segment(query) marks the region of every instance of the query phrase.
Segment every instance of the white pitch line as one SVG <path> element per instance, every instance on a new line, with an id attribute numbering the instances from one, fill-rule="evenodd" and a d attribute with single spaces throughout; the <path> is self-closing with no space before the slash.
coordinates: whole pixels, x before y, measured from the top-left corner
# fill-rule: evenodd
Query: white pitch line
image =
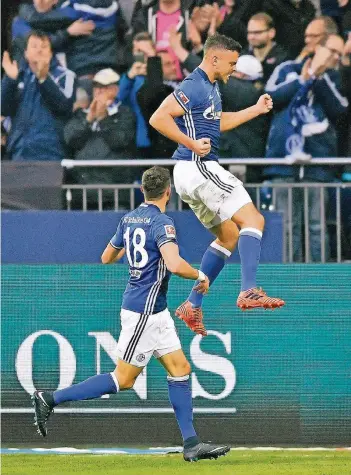
<path id="1" fill-rule="evenodd" d="M 134 413 L 142 414 L 173 413 L 173 408 L 57 408 L 54 413 L 64 413 L 68 414 L 72 413 L 93 414 L 99 414 L 103 413 L 114 414 L 112 413 L 121 414 L 136 414 Z M 232 414 L 237 412 L 236 408 L 194 408 L 192 412 L 200 414 Z M 35 409 L 29 408 L 1 408 L 0 413 L 5 414 L 22 414 L 33 413 Z"/>
<path id="2" fill-rule="evenodd" d="M 116 454 L 139 455 L 136 453 L 130 453 L 130 448 L 108 448 L 80 449 L 69 447 L 59 447 L 55 448 L 32 448 L 28 449 L 18 448 L 4 448 L 0 449 L 0 453 L 4 454 L 8 454 L 12 452 L 17 454 L 22 452 L 22 451 L 34 453 L 41 453 L 76 454 L 80 453 L 85 454 L 101 454 L 112 455 Z M 336 448 L 326 447 L 231 447 L 231 451 L 304 451 L 308 452 L 327 451 L 331 452 L 336 451 L 351 451 L 351 447 L 340 447 Z M 182 452 L 183 447 L 151 447 L 141 450 L 145 456 L 149 450 L 151 455 L 152 454 L 160 455 L 165 454 Z"/>

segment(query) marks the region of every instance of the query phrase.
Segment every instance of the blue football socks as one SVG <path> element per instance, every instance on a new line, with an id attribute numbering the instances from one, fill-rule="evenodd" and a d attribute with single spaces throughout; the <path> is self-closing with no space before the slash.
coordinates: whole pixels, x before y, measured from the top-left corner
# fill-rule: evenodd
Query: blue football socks
<path id="1" fill-rule="evenodd" d="M 192 398 L 189 380 L 189 376 L 175 377 L 168 376 L 168 387 L 169 399 L 172 405 L 182 436 L 185 446 L 192 446 L 197 444 L 199 440 L 193 425 L 193 417 Z"/>
<path id="2" fill-rule="evenodd" d="M 252 288 L 257 287 L 256 276 L 260 259 L 262 232 L 254 228 L 242 228 L 239 234 L 239 240 L 238 247 L 241 260 L 241 292 Z"/>
<path id="3" fill-rule="evenodd" d="M 55 406 L 56 405 L 69 401 L 74 401 L 98 398 L 106 394 L 113 394 L 119 392 L 119 387 L 117 379 L 113 373 L 106 373 L 94 376 L 78 384 L 76 384 L 64 389 L 54 391 L 53 396 Z"/>
<path id="4" fill-rule="evenodd" d="M 202 259 L 201 263 L 200 270 L 206 274 L 209 279 L 211 285 L 217 277 L 223 268 L 227 259 L 231 254 L 231 252 L 225 248 L 221 246 L 214 241 L 207 249 Z M 190 294 L 188 299 L 191 303 L 193 307 L 201 307 L 203 299 L 203 294 L 198 293 L 194 288 L 198 285 L 199 281 L 196 281 Z"/>

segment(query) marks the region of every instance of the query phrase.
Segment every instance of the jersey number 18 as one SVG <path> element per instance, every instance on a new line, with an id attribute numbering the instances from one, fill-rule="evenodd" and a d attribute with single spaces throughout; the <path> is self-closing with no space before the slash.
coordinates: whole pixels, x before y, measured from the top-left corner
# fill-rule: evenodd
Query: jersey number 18
<path id="1" fill-rule="evenodd" d="M 145 267 L 148 261 L 148 254 L 145 248 L 146 239 L 146 235 L 144 229 L 140 228 L 136 228 L 133 233 L 132 242 L 131 241 L 131 236 L 130 227 L 127 227 L 126 231 L 123 236 L 125 241 L 127 258 L 130 266 L 139 269 Z M 131 244 L 133 248 L 133 260 L 131 254 Z M 142 258 L 138 260 L 139 256 Z"/>

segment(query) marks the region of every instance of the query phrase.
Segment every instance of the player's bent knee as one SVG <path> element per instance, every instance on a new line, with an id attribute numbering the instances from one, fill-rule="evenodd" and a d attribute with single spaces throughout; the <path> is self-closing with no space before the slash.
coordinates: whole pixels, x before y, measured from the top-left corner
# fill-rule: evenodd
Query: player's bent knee
<path id="1" fill-rule="evenodd" d="M 171 368 L 168 368 L 168 373 L 173 377 L 179 377 L 186 376 L 190 375 L 191 371 L 191 366 L 189 362 L 187 361 L 184 362 L 184 363 L 177 365 Z"/>
<path id="2" fill-rule="evenodd" d="M 118 365 L 114 372 L 116 378 L 118 382 L 119 390 L 121 391 L 130 389 L 134 386 L 136 379 L 133 375 L 127 374 L 122 373 L 124 372 L 118 371 Z"/>
<path id="3" fill-rule="evenodd" d="M 225 237 L 225 240 L 222 240 L 218 239 L 216 240 L 217 244 L 229 251 L 231 252 L 235 249 L 238 239 L 239 235 L 238 233 L 234 235 L 232 234 Z"/>
<path id="4" fill-rule="evenodd" d="M 127 390 L 131 389 L 134 385 L 136 380 L 134 379 L 120 377 L 118 378 L 119 388 L 121 390 Z"/>
<path id="5" fill-rule="evenodd" d="M 239 223 L 241 230 L 244 228 L 254 228 L 259 230 L 263 232 L 265 224 L 265 219 L 261 213 L 255 209 L 255 211 L 250 213 L 241 220 L 243 221 Z"/>
<path id="6" fill-rule="evenodd" d="M 211 229 L 217 237 L 216 243 L 231 252 L 235 249 L 239 236 L 239 231 L 236 225 L 233 221 L 228 220 L 215 228 Z"/>

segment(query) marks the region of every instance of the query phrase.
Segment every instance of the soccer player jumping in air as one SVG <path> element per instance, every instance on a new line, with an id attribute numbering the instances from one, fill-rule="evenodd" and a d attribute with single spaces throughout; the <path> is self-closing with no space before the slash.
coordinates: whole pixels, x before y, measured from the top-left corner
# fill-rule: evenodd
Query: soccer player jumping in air
<path id="1" fill-rule="evenodd" d="M 241 288 L 236 305 L 243 310 L 257 308 L 273 308 L 282 307 L 285 303 L 282 299 L 267 296 L 263 290 L 257 287 L 256 277 L 260 256 L 264 219 L 253 204 L 241 181 L 218 164 L 218 155 L 220 132 L 232 129 L 262 114 L 268 113 L 273 107 L 272 98 L 267 94 L 262 95 L 254 106 L 238 112 L 222 112 L 221 99 L 217 80 L 227 82 L 234 70 L 241 50 L 241 45 L 234 40 L 222 35 L 216 34 L 207 39 L 204 48 L 204 57 L 202 62 L 159 107 L 150 119 L 150 124 L 163 135 L 178 143 L 178 147 L 173 156 L 177 162 L 174 168 L 174 181 L 177 192 L 183 201 L 187 203 L 205 227 L 211 231 L 216 237 L 204 254 L 201 264 L 201 269 L 209 278 L 211 285 L 220 273 L 239 240 L 239 250 L 241 261 Z M 203 317 L 201 308 L 203 295 L 196 290 L 196 282 L 186 302 L 178 307 L 176 314 L 193 330 L 204 335 L 206 331 L 202 323 Z"/>
<path id="2" fill-rule="evenodd" d="M 36 390 L 32 397 L 35 413 L 35 421 L 39 434 L 47 436 L 47 421 L 54 408 L 64 402 L 99 398 L 105 394 L 112 394 L 132 388 L 138 376 L 154 354 L 167 371 L 169 398 L 174 410 L 184 443 L 183 457 L 187 461 L 214 458 L 224 455 L 230 450 L 230 446 L 201 443 L 193 426 L 192 398 L 189 380 L 191 368 L 182 350 L 173 320 L 167 308 L 167 298 L 168 283 L 172 273 L 186 279 L 197 280 L 196 291 L 203 295 L 209 290 L 209 279 L 203 272 L 195 269 L 180 257 L 175 228 L 172 219 L 164 213 L 171 194 L 170 175 L 169 170 L 159 167 L 154 167 L 143 173 L 142 184 L 145 201 L 135 210 L 128 213 L 122 218 L 114 235 L 102 255 L 102 263 L 109 264 L 116 262 L 126 254 L 128 260 L 130 277 L 123 298 L 121 313 L 121 331 L 118 342 L 118 361 L 116 369 L 112 372 L 94 376 L 79 384 L 51 392 Z"/>

